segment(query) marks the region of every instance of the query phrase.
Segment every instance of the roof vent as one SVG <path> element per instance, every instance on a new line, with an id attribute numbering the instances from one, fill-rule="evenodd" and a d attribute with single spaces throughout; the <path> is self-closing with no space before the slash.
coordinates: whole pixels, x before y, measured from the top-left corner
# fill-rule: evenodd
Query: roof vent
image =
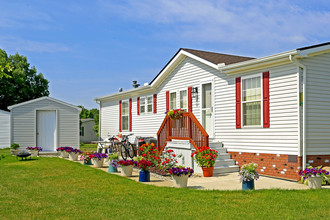
<path id="1" fill-rule="evenodd" d="M 119 92 L 122 92 L 123 90 L 123 88 L 119 88 Z"/>
<path id="2" fill-rule="evenodd" d="M 134 87 L 132 88 L 137 88 L 141 85 L 136 83 L 138 82 L 136 81 L 131 81 L 133 82 L 132 86 Z"/>
<path id="3" fill-rule="evenodd" d="M 148 86 L 149 84 L 147 81 L 145 84 L 144 82 L 144 86 Z"/>

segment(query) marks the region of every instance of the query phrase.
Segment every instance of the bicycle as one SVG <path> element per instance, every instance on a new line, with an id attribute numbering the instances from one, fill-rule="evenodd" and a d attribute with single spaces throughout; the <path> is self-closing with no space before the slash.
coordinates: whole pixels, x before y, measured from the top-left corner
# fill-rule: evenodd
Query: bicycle
<path id="1" fill-rule="evenodd" d="M 121 146 L 121 155 L 124 160 L 126 160 L 128 156 L 132 159 L 133 159 L 135 155 L 136 157 L 132 143 L 129 142 L 129 136 L 131 136 L 134 134 L 131 134 L 127 135 L 122 135 Z"/>
<path id="2" fill-rule="evenodd" d="M 118 145 L 119 141 L 117 137 L 115 135 L 110 138 L 109 136 L 108 140 L 110 141 L 109 149 L 109 153 L 113 153 L 118 152 L 119 148 L 118 150 Z"/>

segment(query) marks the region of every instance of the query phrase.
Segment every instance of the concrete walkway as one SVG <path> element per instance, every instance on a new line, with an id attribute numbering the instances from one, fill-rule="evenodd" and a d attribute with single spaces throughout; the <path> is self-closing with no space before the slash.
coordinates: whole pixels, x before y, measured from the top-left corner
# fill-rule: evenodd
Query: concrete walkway
<path id="1" fill-rule="evenodd" d="M 188 183 L 188 188 L 200 189 L 205 190 L 242 190 L 242 183 L 239 182 L 238 172 L 233 173 L 229 173 L 218 175 L 211 177 L 203 177 L 195 175 L 189 178 Z M 299 183 L 295 181 L 286 180 L 274 178 L 262 176 L 255 182 L 255 190 L 268 189 L 279 189 L 300 190 L 304 190 L 308 189 L 308 186 Z M 171 177 L 165 177 L 154 174 L 151 174 L 151 181 L 143 184 L 153 185 L 158 186 L 173 187 L 173 182 Z M 132 177 L 126 177 L 133 180 L 138 181 L 139 177 L 138 169 L 134 169 L 133 172 Z M 102 168 L 96 168 L 108 173 L 108 166 L 106 165 Z M 118 169 L 119 173 L 109 173 L 109 175 L 121 175 L 119 167 Z M 326 186 L 322 186 L 321 188 L 330 189 L 330 185 Z M 76 162 L 83 163 L 82 161 L 78 161 Z"/>

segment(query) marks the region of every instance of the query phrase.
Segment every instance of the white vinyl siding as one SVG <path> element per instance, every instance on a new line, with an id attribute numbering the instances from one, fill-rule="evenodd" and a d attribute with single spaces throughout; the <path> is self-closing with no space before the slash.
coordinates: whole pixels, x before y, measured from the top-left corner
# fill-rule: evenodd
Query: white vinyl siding
<path id="1" fill-rule="evenodd" d="M 199 88 L 197 95 L 192 98 L 192 112 L 200 122 L 201 120 L 201 91 L 200 86 L 201 82 L 207 78 L 213 78 L 214 96 L 213 108 L 215 136 L 212 141 L 222 141 L 228 151 L 269 153 L 280 154 L 290 154 L 297 155 L 299 147 L 298 132 L 298 115 L 297 84 L 298 80 L 297 67 L 292 64 L 288 64 L 245 73 L 240 75 L 226 75 L 213 68 L 191 58 L 187 57 L 179 63 L 156 90 L 149 94 L 141 94 L 127 98 L 132 98 L 133 102 L 132 113 L 133 121 L 133 133 L 138 136 L 152 136 L 156 137 L 157 132 L 165 116 L 166 106 L 166 91 L 175 92 L 179 91 L 190 86 Z M 257 127 L 257 128 L 236 129 L 235 84 L 235 78 L 242 76 L 259 74 L 265 71 L 270 71 L 270 80 L 269 84 L 270 100 L 270 128 Z M 101 116 L 102 139 L 109 135 L 118 134 L 119 121 L 118 100 L 102 101 Z M 136 101 L 138 96 L 149 96 L 155 93 L 157 94 L 157 114 L 151 114 L 137 115 L 136 109 Z"/>
<path id="2" fill-rule="evenodd" d="M 6 148 L 10 147 L 10 112 L 0 110 L 0 149 L 2 148 Z"/>
<path id="3" fill-rule="evenodd" d="M 79 148 L 79 111 L 76 109 L 68 106 L 48 99 L 38 101 L 29 103 L 16 107 L 11 110 L 11 143 L 19 143 L 22 150 L 29 146 L 36 146 L 36 110 L 56 110 L 57 126 L 56 140 L 57 145 L 56 147 L 66 146 L 70 146 L 75 148 Z"/>
<path id="4" fill-rule="evenodd" d="M 303 58 L 301 62 L 306 66 L 307 70 L 307 76 L 306 83 L 307 81 L 306 96 L 306 103 L 302 103 L 306 105 L 306 139 L 307 155 L 330 155 L 330 83 L 330 53 L 326 53 L 324 54 L 315 56 L 304 59 Z"/>

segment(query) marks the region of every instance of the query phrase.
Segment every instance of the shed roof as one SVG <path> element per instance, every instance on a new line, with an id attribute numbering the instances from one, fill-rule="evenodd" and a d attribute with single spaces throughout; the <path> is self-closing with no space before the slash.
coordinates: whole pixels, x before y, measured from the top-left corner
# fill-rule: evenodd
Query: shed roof
<path id="1" fill-rule="evenodd" d="M 69 107 L 73 108 L 79 111 L 81 111 L 81 108 L 78 107 L 68 103 L 58 100 L 57 99 L 45 96 L 46 97 L 43 97 L 31 100 L 17 104 L 9 106 L 8 107 L 9 111 L 10 110 L 17 107 L 32 103 L 44 100 L 48 100 L 59 103 L 60 104 L 65 105 Z"/>

